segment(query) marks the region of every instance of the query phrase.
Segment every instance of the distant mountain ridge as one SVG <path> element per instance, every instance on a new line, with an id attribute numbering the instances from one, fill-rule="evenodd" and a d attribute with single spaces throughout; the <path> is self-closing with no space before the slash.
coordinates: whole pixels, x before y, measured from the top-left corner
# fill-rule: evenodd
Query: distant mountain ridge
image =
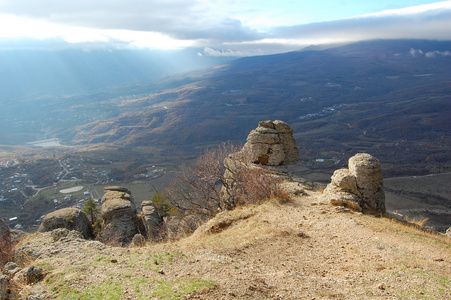
<path id="1" fill-rule="evenodd" d="M 311 157 L 338 157 L 364 150 L 385 156 L 390 160 L 450 161 L 451 129 L 451 41 L 401 40 L 381 40 L 362 42 L 320 50 L 307 50 L 267 56 L 248 57 L 236 60 L 184 85 L 123 103 L 121 108 L 127 112 L 115 118 L 84 125 L 61 135 L 76 144 L 93 143 L 112 143 L 136 145 L 191 145 L 213 143 L 229 140 L 242 141 L 250 130 L 261 120 L 278 119 L 288 122 L 294 129 L 304 155 Z"/>

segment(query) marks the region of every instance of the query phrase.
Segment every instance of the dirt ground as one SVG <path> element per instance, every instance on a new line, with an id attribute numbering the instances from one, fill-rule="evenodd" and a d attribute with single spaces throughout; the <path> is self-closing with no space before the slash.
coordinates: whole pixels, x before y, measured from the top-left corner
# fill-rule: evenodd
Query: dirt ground
<path id="1" fill-rule="evenodd" d="M 162 244 L 150 244 L 140 248 L 97 247 L 81 244 L 70 250 L 52 249 L 32 263 L 42 266 L 48 273 L 43 282 L 22 288 L 21 295 L 40 295 L 42 299 L 451 299 L 451 238 L 434 234 L 400 223 L 389 218 L 364 215 L 325 203 L 320 192 L 306 190 L 307 195 L 293 197 L 292 201 L 281 203 L 275 200 L 262 204 L 219 214 L 216 218 L 201 226 L 193 235 L 178 241 Z M 40 235 L 39 239 L 50 247 L 52 242 Z"/>

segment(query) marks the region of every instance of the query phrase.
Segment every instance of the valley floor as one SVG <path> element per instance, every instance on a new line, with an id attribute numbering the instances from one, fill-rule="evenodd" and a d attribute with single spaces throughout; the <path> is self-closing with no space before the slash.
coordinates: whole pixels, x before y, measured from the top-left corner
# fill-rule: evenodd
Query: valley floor
<path id="1" fill-rule="evenodd" d="M 97 242 L 72 240 L 63 246 L 61 242 L 52 242 L 49 234 L 36 234 L 21 245 L 31 247 L 42 244 L 46 247 L 34 264 L 42 266 L 48 273 L 43 281 L 21 291 L 22 295 L 35 294 L 47 299 L 330 299 L 451 299 L 451 239 L 445 236 L 432 234 L 387 218 L 370 216 L 331 206 L 323 201 L 320 192 L 305 190 L 307 195 L 294 197 L 292 201 L 284 203 L 272 201 L 259 205 L 222 213 L 202 226 L 192 235 L 179 241 L 162 244 L 150 244 L 141 248 L 128 248 L 106 247 Z"/>

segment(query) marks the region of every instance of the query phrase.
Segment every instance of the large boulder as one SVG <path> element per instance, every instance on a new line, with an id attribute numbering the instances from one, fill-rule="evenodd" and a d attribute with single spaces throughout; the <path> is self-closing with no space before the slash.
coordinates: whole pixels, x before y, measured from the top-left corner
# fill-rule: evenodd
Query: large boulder
<path id="1" fill-rule="evenodd" d="M 379 160 L 367 153 L 359 153 L 349 159 L 348 163 L 349 169 L 340 169 L 335 171 L 331 178 L 331 182 L 324 191 L 324 195 L 331 204 L 344 206 L 356 211 L 360 211 L 366 213 L 386 213 L 385 202 L 385 194 L 382 189 L 383 185 L 383 177 Z"/>
<path id="2" fill-rule="evenodd" d="M 251 131 L 247 138 L 247 142 L 244 146 L 242 151 L 249 153 L 253 162 L 265 165 L 276 166 L 296 163 L 300 159 L 299 150 L 296 145 L 296 141 L 293 136 L 293 130 L 288 124 L 279 120 L 274 121 L 264 121 L 260 122 L 257 128 Z"/>
<path id="3" fill-rule="evenodd" d="M 296 145 L 296 141 L 293 136 L 293 129 L 286 123 L 277 119 L 276 121 L 261 121 L 256 129 L 251 131 L 247 138 L 247 142 L 240 151 L 232 154 L 224 160 L 225 171 L 223 176 L 224 180 L 220 195 L 220 207 L 224 210 L 233 210 L 238 204 L 251 203 L 265 199 L 266 195 L 263 191 L 267 191 L 274 188 L 283 178 L 289 178 L 287 164 L 294 164 L 300 159 L 299 150 Z M 263 183 L 264 188 L 257 189 L 255 188 Z"/>
<path id="4" fill-rule="evenodd" d="M 147 235 L 148 240 L 155 240 L 158 236 L 161 223 L 161 219 L 158 211 L 155 205 L 152 201 L 143 201 L 141 205 L 142 207 L 142 218 Z"/>
<path id="5" fill-rule="evenodd" d="M 41 232 L 45 232 L 52 231 L 58 228 L 65 228 L 69 230 L 74 230 L 78 231 L 82 234 L 85 239 L 92 237 L 92 227 L 85 213 L 79 209 L 70 207 L 71 208 L 64 208 L 53 212 L 46 215 L 37 231 Z"/>
<path id="6" fill-rule="evenodd" d="M 113 186 L 113 187 L 104 187 L 105 192 L 101 202 L 101 215 L 104 221 L 105 226 L 101 238 L 103 240 L 114 244 L 123 245 L 128 245 L 136 234 L 138 233 L 138 219 L 136 215 L 136 209 L 133 198 L 130 191 L 126 188 Z"/>

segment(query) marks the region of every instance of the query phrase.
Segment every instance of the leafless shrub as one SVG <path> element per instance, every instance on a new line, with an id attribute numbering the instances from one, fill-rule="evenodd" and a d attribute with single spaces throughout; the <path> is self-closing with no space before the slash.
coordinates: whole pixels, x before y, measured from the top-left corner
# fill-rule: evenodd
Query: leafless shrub
<path id="1" fill-rule="evenodd" d="M 12 261 L 14 258 L 14 248 L 12 244 L 11 238 L 9 234 L 4 234 L 6 235 L 0 236 L 0 268 L 4 268 L 2 267 L 8 262 Z"/>
<path id="2" fill-rule="evenodd" d="M 199 223 L 213 217 L 221 210 L 232 209 L 238 205 L 245 205 L 252 204 L 272 198 L 287 199 L 287 193 L 281 190 L 279 186 L 282 180 L 266 169 L 251 162 L 251 154 L 244 151 L 239 151 L 242 147 L 230 144 L 223 144 L 218 147 L 207 151 L 198 159 L 193 167 L 184 167 L 181 173 L 169 187 L 163 192 L 173 206 L 177 208 L 183 215 L 196 216 Z"/>
<path id="3" fill-rule="evenodd" d="M 225 158 L 234 152 L 238 151 L 240 147 L 230 144 L 223 144 L 216 148 L 206 151 L 205 154 L 198 158 L 193 167 L 184 166 L 181 173 L 163 192 L 173 206 L 186 215 L 194 215 L 206 217 L 211 217 L 221 210 L 221 187 L 226 184 L 224 174 L 226 167 L 224 163 Z"/>

